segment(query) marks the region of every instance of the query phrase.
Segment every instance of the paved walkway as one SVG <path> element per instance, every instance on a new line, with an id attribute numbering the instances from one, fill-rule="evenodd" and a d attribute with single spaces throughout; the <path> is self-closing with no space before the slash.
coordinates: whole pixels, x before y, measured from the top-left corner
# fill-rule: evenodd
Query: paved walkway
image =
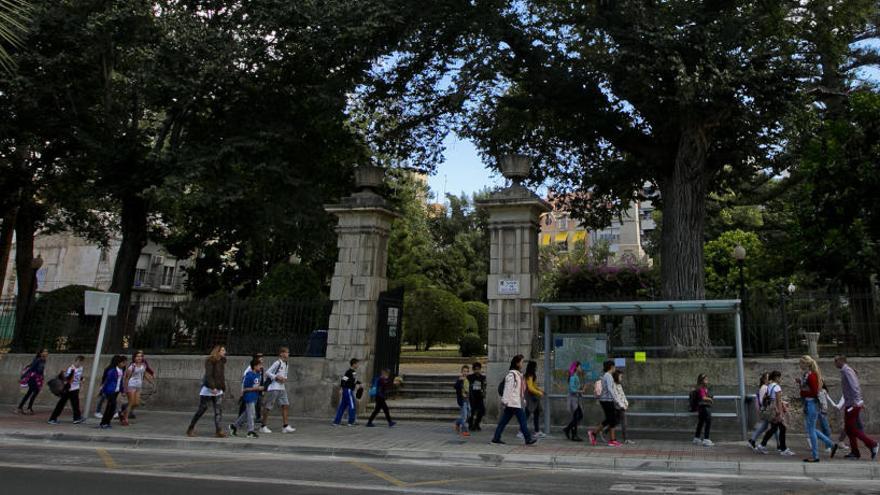
<path id="1" fill-rule="evenodd" d="M 223 439 L 213 438 L 212 414 L 210 408 L 197 427 L 198 438 L 189 438 L 184 435 L 190 417 L 188 413 L 142 410 L 129 427 L 122 427 L 115 421 L 112 430 L 96 429 L 97 420 L 91 417 L 86 424 L 72 425 L 68 409 L 61 417 L 62 425 L 47 425 L 48 410 L 38 410 L 35 416 L 15 416 L 10 405 L 0 410 L 0 441 L 64 441 L 133 446 L 141 448 L 165 448 L 201 450 L 241 449 L 318 455 L 394 458 L 459 463 L 483 463 L 493 465 L 530 465 L 536 467 L 658 470 L 758 475 L 784 471 L 788 475 L 820 476 L 856 479 L 880 479 L 880 463 L 871 461 L 863 448 L 863 460 L 828 459 L 823 453 L 821 463 L 806 465 L 801 460 L 807 453 L 804 436 L 793 436 L 789 442 L 798 455 L 794 457 L 755 454 L 742 442 L 720 442 L 713 448 L 698 447 L 688 441 L 636 440 L 635 444 L 614 448 L 569 442 L 559 433 L 526 447 L 516 436 L 514 425 L 509 426 L 504 436 L 507 445 L 490 445 L 491 432 L 489 427 L 467 439 L 455 435 L 449 423 L 402 423 L 395 428 L 379 427 L 332 427 L 329 421 L 298 418 L 290 421 L 297 430 L 294 434 L 275 433 L 263 435 L 258 439 L 233 438 Z M 272 416 L 270 428 L 280 431 L 280 417 Z M 224 416 L 224 425 L 234 419 L 231 413 Z"/>

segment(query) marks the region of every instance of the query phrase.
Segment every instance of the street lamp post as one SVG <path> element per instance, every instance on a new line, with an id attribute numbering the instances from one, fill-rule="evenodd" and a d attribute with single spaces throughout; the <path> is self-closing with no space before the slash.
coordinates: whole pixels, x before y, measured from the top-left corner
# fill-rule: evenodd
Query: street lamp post
<path id="1" fill-rule="evenodd" d="M 780 299 L 782 311 L 782 321 L 784 337 L 784 358 L 789 358 L 789 347 L 790 343 L 786 309 L 786 298 L 792 296 L 796 290 L 796 286 L 792 283 L 787 286 L 782 286 L 780 290 Z"/>
<path id="2" fill-rule="evenodd" d="M 742 307 L 742 323 L 741 321 L 742 333 L 745 335 L 749 335 L 747 331 L 747 310 L 748 306 L 744 275 L 744 264 L 747 252 L 743 246 L 738 244 L 733 250 L 733 257 L 737 264 L 739 271 L 739 295 Z"/>

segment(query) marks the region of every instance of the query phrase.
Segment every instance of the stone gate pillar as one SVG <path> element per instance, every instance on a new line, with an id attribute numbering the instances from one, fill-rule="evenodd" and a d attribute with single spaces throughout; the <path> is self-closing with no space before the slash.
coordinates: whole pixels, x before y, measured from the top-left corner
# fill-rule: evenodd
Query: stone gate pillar
<path id="1" fill-rule="evenodd" d="M 528 175 L 532 160 L 526 156 L 513 155 L 502 158 L 500 165 L 504 176 L 512 181 L 512 185 L 494 193 L 488 198 L 477 203 L 489 212 L 490 258 L 488 281 L 489 318 L 488 341 L 488 365 L 487 376 L 490 384 L 486 402 L 490 414 L 497 415 L 498 403 L 496 389 L 497 384 L 504 376 L 514 355 L 523 354 L 528 360 L 532 351 L 532 343 L 538 329 L 538 318 L 532 304 L 537 297 L 538 253 L 538 232 L 540 215 L 550 210 L 550 206 L 519 182 Z"/>
<path id="2" fill-rule="evenodd" d="M 355 180 L 358 191 L 350 196 L 342 199 L 341 204 L 325 205 L 325 210 L 338 218 L 337 236 L 338 257 L 331 282 L 330 297 L 333 305 L 328 327 L 327 348 L 324 370 L 324 379 L 333 394 L 327 401 L 335 411 L 338 394 L 332 384 L 338 384 L 340 376 L 347 369 L 351 358 L 360 359 L 359 377 L 365 388 L 369 388 L 376 338 L 376 330 L 378 322 L 377 303 L 380 293 L 387 289 L 386 267 L 388 238 L 392 222 L 398 215 L 392 211 L 386 200 L 375 192 L 384 179 L 384 169 L 372 166 L 355 168 Z M 364 407 L 366 400 L 361 400 L 360 407 Z"/>

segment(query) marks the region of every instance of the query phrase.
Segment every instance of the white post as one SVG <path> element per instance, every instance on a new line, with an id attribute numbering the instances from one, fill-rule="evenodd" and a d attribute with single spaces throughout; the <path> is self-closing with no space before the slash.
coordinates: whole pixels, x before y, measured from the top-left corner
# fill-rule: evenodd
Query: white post
<path id="1" fill-rule="evenodd" d="M 551 318 L 548 312 L 544 318 L 544 409 L 544 433 L 549 436 L 551 432 L 551 405 L 550 395 L 552 390 L 551 361 L 550 363 L 552 344 Z"/>
<path id="2" fill-rule="evenodd" d="M 744 368 L 742 338 L 742 331 L 741 310 L 738 304 L 735 316 L 735 338 L 737 363 L 739 398 L 740 396 L 738 412 L 741 420 L 741 430 L 742 440 L 747 439 L 747 418 L 745 401 L 746 397 L 745 387 Z"/>
<path id="3" fill-rule="evenodd" d="M 108 307 L 109 301 L 105 299 L 102 309 L 100 327 L 93 360 L 89 382 L 88 392 L 85 403 L 84 418 L 88 418 L 91 413 L 91 408 L 94 392 L 95 381 L 98 370 L 100 358 L 106 327 L 108 316 Z"/>

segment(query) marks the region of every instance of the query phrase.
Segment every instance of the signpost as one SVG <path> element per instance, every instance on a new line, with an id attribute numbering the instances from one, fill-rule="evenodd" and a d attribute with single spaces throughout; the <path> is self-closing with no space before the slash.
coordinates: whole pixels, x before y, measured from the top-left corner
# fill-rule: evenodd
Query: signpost
<path id="1" fill-rule="evenodd" d="M 108 316 L 116 316 L 120 297 L 118 293 L 114 293 L 94 291 L 85 291 L 85 315 L 101 315 L 101 319 L 98 337 L 95 350 L 89 382 L 88 392 L 84 412 L 84 417 L 88 417 L 91 409 L 94 392 L 95 381 L 98 370 L 101 350 L 105 334 Z"/>

